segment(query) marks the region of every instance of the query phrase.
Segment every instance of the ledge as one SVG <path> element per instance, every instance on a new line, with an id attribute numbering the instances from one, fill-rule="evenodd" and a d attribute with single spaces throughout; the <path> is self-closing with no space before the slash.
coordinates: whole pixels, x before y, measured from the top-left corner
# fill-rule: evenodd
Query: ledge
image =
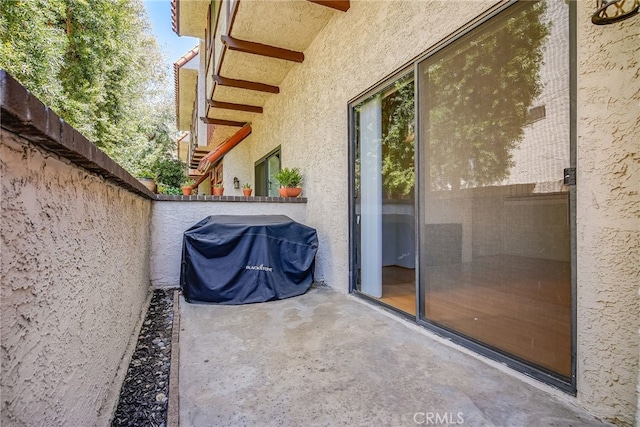
<path id="1" fill-rule="evenodd" d="M 52 110 L 46 106 L 4 70 L 0 70 L 0 107 L 1 125 L 4 129 L 30 141 L 34 144 L 67 159 L 76 165 L 109 181 L 129 191 L 151 200 L 155 200 L 155 194 L 150 191 L 106 154 L 75 129 L 63 120 Z"/>
<path id="2" fill-rule="evenodd" d="M 271 197 L 257 196 L 253 197 L 237 196 L 223 196 L 201 195 L 193 195 L 189 196 L 177 195 L 169 195 L 159 194 L 155 196 L 157 201 L 167 201 L 190 202 L 239 202 L 262 203 L 307 203 L 307 197 L 301 197 L 293 198 L 291 197 Z"/>

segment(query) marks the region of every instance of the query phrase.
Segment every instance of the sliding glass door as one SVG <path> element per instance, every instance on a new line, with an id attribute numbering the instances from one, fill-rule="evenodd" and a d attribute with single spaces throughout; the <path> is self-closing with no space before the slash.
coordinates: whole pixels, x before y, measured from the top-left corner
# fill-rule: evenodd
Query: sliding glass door
<path id="1" fill-rule="evenodd" d="M 564 176 L 572 169 L 569 21 L 569 5 L 565 2 L 518 2 L 413 63 L 413 69 L 392 78 L 351 103 L 353 217 L 353 290 L 412 316 L 419 322 L 482 352 L 523 369 L 530 369 L 562 386 L 574 383 L 572 287 L 573 186 Z"/>
<path id="2" fill-rule="evenodd" d="M 570 188 L 563 183 L 564 169 L 570 167 L 568 11 L 565 2 L 524 2 L 423 61 L 418 65 L 419 96 L 421 196 L 420 217 L 421 319 L 563 377 L 571 377 L 572 318 Z"/>
<path id="3" fill-rule="evenodd" d="M 355 122 L 355 198 L 357 241 L 357 289 L 364 294 L 404 312 L 415 315 L 416 310 L 415 287 L 415 177 L 415 136 L 414 125 L 415 111 L 413 73 L 411 72 L 390 82 L 371 96 L 354 106 Z"/>

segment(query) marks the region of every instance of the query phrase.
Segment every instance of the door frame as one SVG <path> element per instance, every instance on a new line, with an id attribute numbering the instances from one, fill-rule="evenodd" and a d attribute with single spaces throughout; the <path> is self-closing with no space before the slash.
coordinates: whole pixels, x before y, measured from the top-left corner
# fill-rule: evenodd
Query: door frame
<path id="1" fill-rule="evenodd" d="M 542 368 L 537 367 L 522 359 L 493 349 L 489 346 L 437 325 L 424 319 L 424 286 L 420 286 L 422 280 L 420 264 L 421 254 L 420 227 L 422 190 L 419 186 L 422 171 L 419 167 L 421 152 L 421 143 L 420 132 L 416 131 L 415 144 L 415 218 L 416 266 L 415 273 L 416 295 L 416 315 L 414 316 L 358 291 L 357 286 L 358 277 L 357 256 L 358 243 L 355 182 L 356 138 L 354 107 L 384 87 L 412 70 L 414 74 L 415 120 L 415 130 L 420 129 L 419 104 L 419 90 L 421 83 L 418 70 L 421 62 L 442 49 L 518 3 L 518 0 L 510 0 L 491 8 L 461 28 L 455 31 L 415 58 L 349 101 L 347 105 L 348 129 L 348 139 L 349 255 L 349 292 L 362 299 L 384 307 L 396 314 L 408 319 L 436 334 L 445 338 L 480 355 L 506 365 L 515 370 L 559 389 L 573 396 L 577 394 L 576 372 L 577 358 L 577 293 L 576 216 L 576 185 L 570 186 L 569 193 L 569 210 L 571 257 L 571 376 L 567 378 Z M 576 33 L 577 9 L 575 2 L 568 2 L 569 28 L 569 120 L 570 168 L 576 168 L 576 149 L 577 57 L 577 37 Z"/>

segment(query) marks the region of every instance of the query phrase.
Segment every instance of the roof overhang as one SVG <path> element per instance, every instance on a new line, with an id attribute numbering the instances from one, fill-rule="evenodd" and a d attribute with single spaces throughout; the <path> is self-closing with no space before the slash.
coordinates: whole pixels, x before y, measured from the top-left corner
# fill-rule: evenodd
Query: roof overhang
<path id="1" fill-rule="evenodd" d="M 206 19 L 208 10 L 211 4 L 211 0 L 172 0 L 172 15 L 173 31 L 180 36 L 188 36 L 205 39 L 205 29 L 207 25 Z"/>
<path id="2" fill-rule="evenodd" d="M 190 130 L 197 94 L 197 87 L 199 60 L 198 57 L 199 48 L 196 46 L 174 63 L 175 83 L 176 120 L 178 129 L 187 131 Z"/>
<path id="3" fill-rule="evenodd" d="M 228 20 L 223 19 L 223 28 L 217 28 L 214 39 L 217 62 L 213 65 L 213 83 L 209 95 L 204 119 L 210 119 L 209 123 L 241 123 L 250 122 L 260 114 L 268 98 L 279 93 L 279 87 L 292 68 L 304 61 L 304 52 L 332 17 L 347 10 L 349 6 L 349 0 L 283 0 L 279 1 L 265 0 L 236 0 L 232 4 Z M 220 31 L 229 27 L 228 32 Z"/>

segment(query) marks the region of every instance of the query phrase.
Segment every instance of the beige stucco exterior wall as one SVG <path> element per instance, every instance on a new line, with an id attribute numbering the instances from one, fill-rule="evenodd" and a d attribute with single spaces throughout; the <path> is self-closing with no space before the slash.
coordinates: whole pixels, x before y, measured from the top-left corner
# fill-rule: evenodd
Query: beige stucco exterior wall
<path id="1" fill-rule="evenodd" d="M 116 403 L 138 326 L 144 313 L 149 289 L 149 262 L 151 201 L 135 195 L 51 154 L 46 154 L 3 130 L 0 155 L 2 196 L 1 209 L 1 324 L 2 356 L 1 397 L 2 403 L 0 424 L 8 426 L 79 426 L 108 425 Z"/>
<path id="2" fill-rule="evenodd" d="M 252 188 L 255 181 L 254 172 L 254 164 L 256 159 L 253 158 L 249 144 L 244 141 L 239 144 L 224 157 L 223 164 L 223 179 L 225 191 L 224 194 L 230 196 L 242 196 L 242 186 L 247 182 L 251 184 Z M 240 187 L 239 189 L 234 189 L 234 177 L 238 178 Z M 255 195 L 255 191 L 251 194 Z"/>
<path id="3" fill-rule="evenodd" d="M 306 50 L 304 63 L 293 68 L 280 87 L 280 94 L 271 97 L 265 105 L 263 114 L 253 123 L 253 133 L 244 143 L 251 145 L 251 159 L 255 161 L 281 144 L 283 167 L 300 167 L 304 175 L 304 195 L 308 197 L 307 224 L 318 229 L 319 245 L 317 268 L 318 278 L 338 291 L 346 293 L 349 285 L 348 222 L 348 132 L 347 105 L 349 101 L 424 51 L 452 30 L 475 17 L 494 2 L 488 1 L 465 2 L 457 15 L 446 15 L 450 27 L 442 28 L 443 19 L 438 13 L 447 11 L 428 1 L 388 2 L 352 1 L 348 12 L 335 15 Z"/>
<path id="4" fill-rule="evenodd" d="M 581 0 L 578 4 L 577 29 L 578 46 L 577 53 L 578 70 L 577 83 L 577 267 L 578 399 L 586 408 L 607 419 L 633 424 L 638 400 L 637 394 L 640 314 L 638 295 L 640 280 L 640 43 L 640 17 L 636 16 L 626 21 L 606 26 L 594 26 L 590 21 L 593 4 Z"/>
<path id="5" fill-rule="evenodd" d="M 578 362 L 576 403 L 598 416 L 625 424 L 634 424 L 637 403 L 639 314 L 638 309 L 640 191 L 639 186 L 640 151 L 638 130 L 640 126 L 640 50 L 638 46 L 640 17 L 605 27 L 591 25 L 592 2 L 580 0 L 578 5 L 577 194 L 577 316 Z M 294 67 L 280 87 L 281 92 L 267 101 L 263 114 L 253 122 L 253 133 L 245 142 L 251 163 L 281 144 L 283 167 L 300 167 L 304 175 L 304 193 L 307 198 L 307 223 L 319 232 L 318 278 L 338 291 L 347 292 L 349 278 L 347 181 L 348 177 L 348 102 L 496 3 L 492 1 L 447 2 L 419 1 L 352 1 L 350 11 L 335 15 L 305 52 L 305 62 Z M 233 151 L 224 159 L 234 159 Z M 245 152 L 233 161 L 247 157 Z"/>

